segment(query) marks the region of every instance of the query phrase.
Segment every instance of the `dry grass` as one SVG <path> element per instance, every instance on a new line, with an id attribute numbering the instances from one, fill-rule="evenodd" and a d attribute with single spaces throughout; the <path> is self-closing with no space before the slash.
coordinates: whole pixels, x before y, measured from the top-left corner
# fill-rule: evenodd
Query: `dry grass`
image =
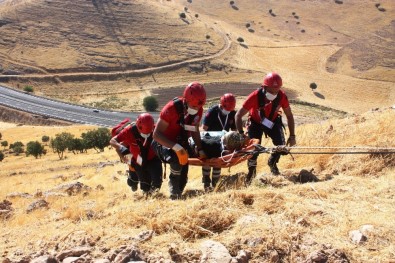
<path id="1" fill-rule="evenodd" d="M 240 248 L 250 250 L 256 263 L 268 260 L 275 250 L 283 262 L 300 261 L 313 251 L 330 247 L 342 250 L 351 262 L 387 262 L 393 259 L 395 236 L 393 229 L 395 164 L 394 155 L 379 158 L 367 155 L 334 156 L 328 155 L 298 155 L 294 162 L 285 156 L 280 163 L 280 169 L 284 171 L 284 177 L 274 179 L 263 185 L 258 178 L 248 190 L 243 187 L 203 195 L 200 167 L 191 167 L 187 189 L 188 197 L 182 201 L 168 201 L 168 186 L 165 179 L 160 195 L 156 198 L 145 199 L 141 193 L 132 193 L 126 185 L 125 168 L 122 163 L 109 164 L 118 159 L 114 151 L 106 149 L 104 153 L 74 154 L 68 152 L 66 160 L 59 160 L 56 154 L 50 153 L 42 158 L 8 156 L 1 164 L 0 179 L 0 201 L 13 192 L 30 193 L 34 198 L 9 198 L 14 209 L 12 217 L 2 221 L 1 250 L 7 252 L 2 256 L 15 257 L 16 250 L 28 254 L 41 249 L 46 251 L 57 246 L 59 250 L 89 242 L 94 248 L 93 256 L 99 257 L 103 255 L 100 248 L 117 248 L 145 229 L 154 231 L 154 238 L 139 245 L 140 249 L 149 252 L 159 251 L 168 256 L 169 243 L 174 242 L 180 251 L 199 247 L 200 242 L 208 238 L 221 241 L 234 256 Z M 323 123 L 299 126 L 297 130 L 299 146 L 339 146 L 362 145 L 386 147 L 395 147 L 394 123 L 395 111 L 383 110 L 337 120 L 333 119 Z M 53 136 L 63 130 L 77 135 L 91 128 L 86 126 L 46 127 L 13 126 L 2 124 L 0 130 L 4 139 L 12 142 L 17 139 L 25 143 L 45 135 Z M 51 196 L 44 198 L 49 204 L 49 209 L 40 209 L 27 214 L 26 209 L 39 195 L 62 184 L 77 181 L 89 186 L 93 189 L 73 196 Z M 348 238 L 348 232 L 365 224 L 373 224 L 374 230 L 368 237 L 368 241 L 362 245 L 354 245 Z M 302 169 L 311 169 L 320 182 L 300 184 L 289 180 Z M 245 172 L 245 164 L 241 164 L 229 170 L 222 169 L 224 175 Z M 260 155 L 258 173 L 264 177 L 267 169 L 264 164 L 268 156 Z M 325 132 L 331 124 L 334 129 L 329 133 Z M 99 190 L 98 185 L 102 185 L 105 190 Z"/>

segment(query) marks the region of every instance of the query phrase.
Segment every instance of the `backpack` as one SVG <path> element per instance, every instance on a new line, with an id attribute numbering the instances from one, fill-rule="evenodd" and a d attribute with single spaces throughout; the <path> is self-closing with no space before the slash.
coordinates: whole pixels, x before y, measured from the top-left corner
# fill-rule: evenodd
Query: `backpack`
<path id="1" fill-rule="evenodd" d="M 147 159 L 149 150 L 152 140 L 152 134 L 147 140 L 145 148 L 142 142 L 141 143 L 141 138 L 142 138 L 139 132 L 138 131 L 137 127 L 134 122 L 132 122 L 129 118 L 125 118 L 125 119 L 112 128 L 111 133 L 112 137 L 114 137 L 117 135 L 124 129 L 130 125 L 132 125 L 131 133 L 132 133 L 140 150 L 140 155 L 142 158 L 142 166 L 144 165 Z"/>
<path id="2" fill-rule="evenodd" d="M 117 135 L 125 128 L 129 125 L 133 123 L 132 122 L 129 118 L 126 118 L 123 120 L 111 129 L 111 136 L 114 137 Z"/>

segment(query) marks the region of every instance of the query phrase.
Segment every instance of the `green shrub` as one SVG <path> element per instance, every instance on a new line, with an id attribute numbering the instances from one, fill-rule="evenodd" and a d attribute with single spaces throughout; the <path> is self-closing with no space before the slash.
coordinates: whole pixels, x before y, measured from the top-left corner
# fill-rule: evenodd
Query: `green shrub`
<path id="1" fill-rule="evenodd" d="M 182 12 L 182 13 L 179 14 L 179 16 L 183 19 L 187 18 L 186 17 L 186 14 Z"/>
<path id="2" fill-rule="evenodd" d="M 311 83 L 310 84 L 310 88 L 313 90 L 317 88 L 317 84 L 313 82 Z"/>
<path id="3" fill-rule="evenodd" d="M 8 146 L 8 141 L 2 141 L 1 144 L 1 146 L 5 147 L 4 148 Z"/>
<path id="4" fill-rule="evenodd" d="M 34 90 L 32 86 L 25 86 L 24 89 L 25 92 L 34 92 Z"/>
<path id="5" fill-rule="evenodd" d="M 3 159 L 4 161 L 5 156 L 3 152 L 0 151 L 0 163 Z"/>
<path id="6" fill-rule="evenodd" d="M 49 142 L 50 138 L 50 137 L 45 135 L 43 136 L 42 137 L 42 142 L 45 143 Z"/>
<path id="7" fill-rule="evenodd" d="M 158 104 L 157 99 L 153 96 L 148 96 L 143 99 L 143 107 L 144 107 L 146 111 L 154 111 L 158 108 Z"/>
<path id="8" fill-rule="evenodd" d="M 26 156 L 33 155 L 36 159 L 42 155 L 44 154 L 44 147 L 40 142 L 36 141 L 31 141 L 27 143 L 26 152 Z"/>
<path id="9" fill-rule="evenodd" d="M 234 1 L 230 1 L 230 5 L 234 5 L 235 2 Z"/>
<path id="10" fill-rule="evenodd" d="M 237 40 L 239 42 L 244 42 L 244 39 L 242 37 L 238 37 Z"/>

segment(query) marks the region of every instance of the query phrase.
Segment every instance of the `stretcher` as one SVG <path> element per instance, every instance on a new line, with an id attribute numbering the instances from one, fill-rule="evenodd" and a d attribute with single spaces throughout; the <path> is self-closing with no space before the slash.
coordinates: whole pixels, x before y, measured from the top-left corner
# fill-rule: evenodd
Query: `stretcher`
<path id="1" fill-rule="evenodd" d="M 190 158 L 188 160 L 188 165 L 201 166 L 208 166 L 218 168 L 226 168 L 231 167 L 247 160 L 251 158 L 255 154 L 257 153 L 257 147 L 259 144 L 259 139 L 248 139 L 244 144 L 243 148 L 239 151 L 233 152 L 235 153 L 225 155 L 220 157 L 208 159 Z"/>

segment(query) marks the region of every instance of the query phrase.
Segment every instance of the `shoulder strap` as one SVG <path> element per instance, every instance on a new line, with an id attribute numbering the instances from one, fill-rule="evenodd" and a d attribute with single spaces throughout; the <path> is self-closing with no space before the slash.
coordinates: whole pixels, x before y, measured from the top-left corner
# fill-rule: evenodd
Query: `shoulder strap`
<path id="1" fill-rule="evenodd" d="M 265 100 L 266 90 L 264 90 L 262 86 L 258 89 L 258 102 L 259 108 L 261 108 L 265 106 Z"/>
<path id="2" fill-rule="evenodd" d="M 133 123 L 132 126 L 131 130 L 138 145 L 140 150 L 140 155 L 142 159 L 142 165 L 143 167 L 147 159 L 150 146 L 151 146 L 152 138 L 152 133 L 147 139 L 145 148 L 141 140 L 142 137 L 141 137 L 139 132 L 135 123 Z"/>
<path id="3" fill-rule="evenodd" d="M 174 104 L 178 114 L 180 118 L 180 124 L 184 124 L 184 105 L 182 100 L 177 97 L 173 99 Z"/>
<path id="4" fill-rule="evenodd" d="M 261 87 L 260 86 L 258 93 L 258 100 L 260 115 L 262 119 L 265 117 L 264 107 L 265 105 L 265 100 L 266 90 Z M 272 106 L 271 111 L 268 117 L 266 118 L 272 121 L 273 117 L 280 102 L 281 97 L 281 93 L 279 92 L 277 96 L 272 102 Z"/>
<path id="5" fill-rule="evenodd" d="M 175 107 L 179 116 L 179 124 L 181 127 L 181 132 L 180 136 L 181 142 L 179 142 L 184 148 L 188 148 L 189 144 L 188 143 L 188 133 L 185 129 L 185 125 L 184 102 L 180 99 L 177 97 L 173 99 L 173 100 Z"/>
<path id="6" fill-rule="evenodd" d="M 281 93 L 279 92 L 277 96 L 272 102 L 272 106 L 271 111 L 269 115 L 269 120 L 272 120 L 274 115 L 276 112 L 276 110 L 280 102 L 281 97 Z"/>

